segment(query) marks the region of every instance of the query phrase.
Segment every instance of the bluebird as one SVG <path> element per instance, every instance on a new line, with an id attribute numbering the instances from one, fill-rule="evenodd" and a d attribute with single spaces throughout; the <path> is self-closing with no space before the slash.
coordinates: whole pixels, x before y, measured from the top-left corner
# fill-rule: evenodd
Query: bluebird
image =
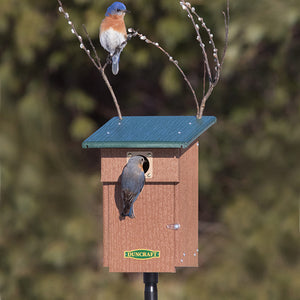
<path id="1" fill-rule="evenodd" d="M 121 194 L 123 206 L 123 211 L 122 209 L 121 217 L 129 216 L 131 218 L 135 217 L 133 209 L 133 205 L 143 188 L 145 181 L 145 177 L 143 169 L 144 158 L 141 156 L 132 156 L 129 160 L 126 166 L 125 166 L 121 175 Z"/>
<path id="2" fill-rule="evenodd" d="M 112 60 L 112 73 L 115 75 L 119 72 L 119 63 L 120 55 L 123 49 L 126 45 L 127 37 L 126 29 L 124 21 L 124 17 L 127 11 L 126 7 L 123 3 L 119 2 L 115 2 L 110 6 L 109 6 L 106 12 L 105 17 L 101 23 L 100 28 L 100 32 L 99 37 L 100 39 L 100 43 L 105 50 L 109 52 Z"/>

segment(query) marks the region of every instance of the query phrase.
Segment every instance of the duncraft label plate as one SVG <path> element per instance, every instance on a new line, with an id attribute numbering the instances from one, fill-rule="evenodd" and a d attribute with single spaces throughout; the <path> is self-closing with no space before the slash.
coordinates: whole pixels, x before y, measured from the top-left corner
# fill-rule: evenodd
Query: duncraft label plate
<path id="1" fill-rule="evenodd" d="M 145 249 L 135 249 L 137 250 L 124 251 L 124 258 L 130 258 L 138 260 L 145 260 L 155 258 L 160 258 L 160 251 Z"/>

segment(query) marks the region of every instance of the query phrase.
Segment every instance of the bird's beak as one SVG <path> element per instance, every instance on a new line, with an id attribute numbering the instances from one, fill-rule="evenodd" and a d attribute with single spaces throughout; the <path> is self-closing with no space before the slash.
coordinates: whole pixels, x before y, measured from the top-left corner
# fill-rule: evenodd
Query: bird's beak
<path id="1" fill-rule="evenodd" d="M 132 13 L 128 10 L 125 10 L 122 12 L 127 13 Z"/>

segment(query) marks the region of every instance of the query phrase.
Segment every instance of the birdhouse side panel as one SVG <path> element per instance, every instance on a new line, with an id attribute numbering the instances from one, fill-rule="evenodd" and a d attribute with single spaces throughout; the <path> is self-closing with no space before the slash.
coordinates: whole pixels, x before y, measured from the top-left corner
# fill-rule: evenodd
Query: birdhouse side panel
<path id="1" fill-rule="evenodd" d="M 109 184 L 103 184 L 103 265 L 104 267 L 108 267 L 109 247 L 109 206 L 108 202 L 109 196 Z"/>
<path id="2" fill-rule="evenodd" d="M 198 267 L 198 189 L 198 143 L 196 142 L 186 150 L 182 149 L 182 154 L 180 157 L 180 183 L 176 187 L 175 196 L 176 194 L 175 203 L 175 217 L 176 223 L 180 224 L 180 228 L 176 232 L 175 236 L 176 242 L 175 256 L 176 266 L 181 267 Z"/>

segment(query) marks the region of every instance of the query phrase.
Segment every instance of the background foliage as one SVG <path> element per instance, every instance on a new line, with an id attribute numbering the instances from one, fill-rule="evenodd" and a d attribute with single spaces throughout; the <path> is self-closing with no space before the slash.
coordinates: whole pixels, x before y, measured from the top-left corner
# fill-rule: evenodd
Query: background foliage
<path id="1" fill-rule="evenodd" d="M 99 181 L 99 152 L 81 150 L 81 141 L 116 113 L 108 91 L 100 76 L 80 48 L 63 16 L 58 13 L 56 1 L 20 1 L 2 0 L 0 14 L 0 232 L 0 299 L 143 299 L 143 285 L 140 275 L 110 274 L 101 266 L 102 248 L 102 228 L 101 187 Z M 218 123 L 200 138 L 200 268 L 179 270 L 176 274 L 165 274 L 160 276 L 159 291 L 160 299 L 259 299 L 300 299 L 300 243 L 298 226 L 300 193 L 300 167 L 299 163 L 300 143 L 300 72 L 300 2 L 296 0 L 240 0 L 231 2 L 230 41 L 222 79 L 209 101 L 205 114 L 218 116 Z M 148 46 L 140 40 L 131 40 L 122 54 L 119 75 L 115 77 L 108 72 L 118 98 L 124 115 L 195 115 L 194 103 L 189 91 L 176 70 L 156 48 Z M 200 94 L 201 90 L 202 58 L 193 29 L 176 0 L 128 0 L 125 5 L 133 12 L 125 18 L 128 27 L 134 27 L 166 47 L 181 64 Z M 79 0 L 65 1 L 64 5 L 78 29 L 85 23 L 104 61 L 106 55 L 98 43 L 98 28 L 109 1 Z M 216 43 L 221 50 L 224 31 L 222 12 L 226 1 L 191 1 L 216 35 Z"/>

